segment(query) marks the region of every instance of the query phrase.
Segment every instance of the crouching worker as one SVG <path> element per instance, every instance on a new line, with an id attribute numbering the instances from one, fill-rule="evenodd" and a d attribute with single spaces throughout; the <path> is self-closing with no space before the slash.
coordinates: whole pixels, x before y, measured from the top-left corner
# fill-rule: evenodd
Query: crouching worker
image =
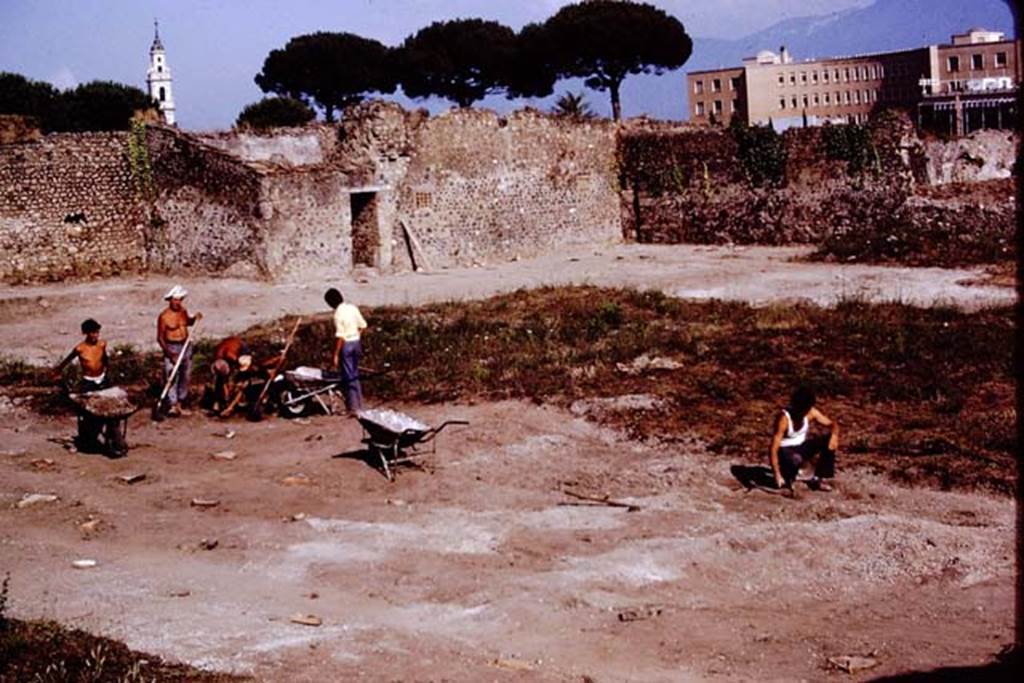
<path id="1" fill-rule="evenodd" d="M 810 389 L 802 386 L 794 392 L 787 407 L 781 411 L 776 422 L 770 449 L 770 462 L 776 486 L 791 488 L 795 480 L 804 480 L 812 490 L 831 491 L 831 486 L 823 480 L 833 478 L 835 474 L 835 459 L 838 446 L 839 427 L 836 422 L 825 415 L 815 407 L 816 397 Z M 808 434 L 811 420 L 829 429 L 829 434 L 809 438 Z M 802 471 L 813 469 L 813 474 L 805 479 L 798 477 Z"/>
<path id="2" fill-rule="evenodd" d="M 75 360 L 79 361 L 82 373 L 76 392 L 83 395 L 110 387 L 108 376 L 109 364 L 106 341 L 100 339 L 101 325 L 95 320 L 90 318 L 81 323 L 81 330 L 85 337 L 83 341 L 76 345 L 53 371 L 54 380 L 60 381 L 64 368 Z M 117 427 L 109 421 L 92 415 L 85 411 L 80 411 L 78 419 L 78 432 L 75 442 L 76 449 L 83 452 L 100 452 L 104 450 L 100 440 L 101 433 L 108 443 L 112 442 L 110 430 Z"/>
<path id="3" fill-rule="evenodd" d="M 269 376 L 269 369 L 274 367 L 280 359 L 280 355 L 276 355 L 256 361 L 246 342 L 236 335 L 223 339 L 215 348 L 213 362 L 211 367 L 214 380 L 214 386 L 211 407 L 213 411 L 223 417 L 229 417 L 236 406 L 247 398 L 246 392 L 253 380 L 266 380 Z"/>
<path id="4" fill-rule="evenodd" d="M 228 413 L 232 407 L 232 401 L 236 396 L 236 385 L 250 370 L 252 366 L 252 356 L 249 348 L 245 341 L 235 335 L 221 341 L 215 348 L 212 369 L 214 381 L 214 388 L 212 409 L 217 413 Z"/>
<path id="5" fill-rule="evenodd" d="M 334 310 L 334 317 L 336 341 L 332 359 L 334 369 L 339 370 L 344 381 L 344 396 L 347 410 L 351 415 L 362 408 L 362 396 L 359 369 L 359 364 L 362 356 L 361 335 L 367 328 L 367 324 L 358 308 L 353 304 L 345 303 L 342 295 L 336 288 L 331 288 L 324 295 L 325 302 Z"/>

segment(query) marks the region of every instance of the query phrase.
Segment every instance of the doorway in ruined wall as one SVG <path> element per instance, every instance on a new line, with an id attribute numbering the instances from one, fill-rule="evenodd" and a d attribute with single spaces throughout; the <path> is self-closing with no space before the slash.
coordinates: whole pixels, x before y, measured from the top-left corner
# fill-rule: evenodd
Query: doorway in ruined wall
<path id="1" fill-rule="evenodd" d="M 377 192 L 359 192 L 350 194 L 351 208 L 352 267 L 360 266 L 377 267 L 379 255 L 379 232 L 377 202 Z"/>

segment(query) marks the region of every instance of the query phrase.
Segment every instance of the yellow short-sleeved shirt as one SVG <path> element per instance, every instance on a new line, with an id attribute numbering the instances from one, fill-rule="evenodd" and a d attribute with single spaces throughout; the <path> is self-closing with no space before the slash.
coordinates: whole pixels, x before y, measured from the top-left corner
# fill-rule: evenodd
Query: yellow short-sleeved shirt
<path id="1" fill-rule="evenodd" d="M 335 309 L 334 319 L 336 331 L 336 337 L 344 339 L 346 341 L 356 341 L 360 339 L 360 331 L 366 328 L 367 324 L 358 308 L 354 305 L 349 303 L 342 303 Z"/>

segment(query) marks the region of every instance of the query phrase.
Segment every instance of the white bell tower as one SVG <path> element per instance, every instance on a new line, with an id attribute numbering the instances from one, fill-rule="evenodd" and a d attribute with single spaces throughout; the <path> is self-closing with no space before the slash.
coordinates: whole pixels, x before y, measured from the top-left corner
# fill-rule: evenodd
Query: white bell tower
<path id="1" fill-rule="evenodd" d="M 169 125 L 175 125 L 175 108 L 172 91 L 172 78 L 170 69 L 167 63 L 165 51 L 159 36 L 157 21 L 154 21 L 154 40 L 150 49 L 150 63 L 146 79 L 149 96 L 156 102 L 165 121 Z"/>

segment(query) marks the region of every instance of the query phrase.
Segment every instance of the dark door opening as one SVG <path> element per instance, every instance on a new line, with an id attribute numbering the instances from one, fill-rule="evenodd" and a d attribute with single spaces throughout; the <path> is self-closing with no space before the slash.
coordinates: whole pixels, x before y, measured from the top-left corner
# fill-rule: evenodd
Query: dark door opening
<path id="1" fill-rule="evenodd" d="M 377 267 L 379 243 L 379 233 L 377 213 L 377 194 L 372 192 L 351 193 L 351 208 L 352 266 Z"/>

